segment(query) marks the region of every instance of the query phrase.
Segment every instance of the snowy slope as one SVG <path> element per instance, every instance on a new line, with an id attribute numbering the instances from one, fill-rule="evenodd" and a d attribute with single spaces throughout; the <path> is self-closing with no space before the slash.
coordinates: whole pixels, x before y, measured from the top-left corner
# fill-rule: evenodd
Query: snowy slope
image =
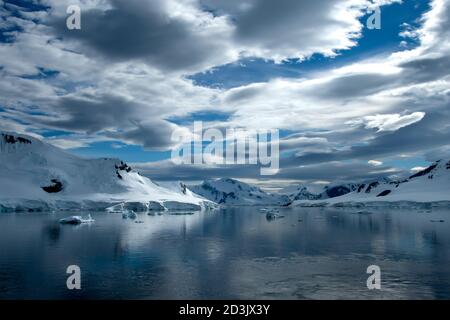
<path id="1" fill-rule="evenodd" d="M 190 189 L 197 194 L 217 203 L 227 205 L 286 205 L 290 202 L 288 197 L 284 195 L 267 193 L 258 188 L 234 179 L 224 178 L 224 179 L 204 181 L 201 185 L 191 186 Z"/>
<path id="2" fill-rule="evenodd" d="M 290 201 L 303 200 L 315 200 L 319 198 L 319 195 L 311 192 L 308 189 L 308 188 L 302 185 L 294 185 L 285 188 L 279 191 L 280 194 L 283 194 L 287 196 L 290 200 Z"/>
<path id="3" fill-rule="evenodd" d="M 396 202 L 431 203 L 443 202 L 442 203 L 450 202 L 450 161 L 439 160 L 428 168 L 411 176 L 405 180 L 399 181 L 380 180 L 369 183 L 362 183 L 355 191 L 339 197 L 329 199 L 313 201 L 295 201 L 292 205 L 314 205 L 320 203 L 330 205 L 349 205 L 369 203 Z"/>
<path id="4" fill-rule="evenodd" d="M 386 182 L 391 180 L 383 178 L 383 179 L 368 181 L 369 182 L 352 183 L 336 182 L 326 186 L 322 188 L 323 189 L 316 193 L 311 192 L 308 188 L 302 185 L 295 186 L 291 186 L 280 191 L 280 193 L 285 194 L 293 201 L 302 200 L 321 200 L 333 198 L 342 196 L 358 190 L 361 186 L 365 184 L 369 184 L 376 181 L 380 182 L 381 181 Z"/>
<path id="5" fill-rule="evenodd" d="M 332 198 L 339 197 L 352 192 L 358 189 L 360 185 L 359 183 L 335 183 L 324 187 L 324 190 L 318 195 L 318 199 L 328 199 Z"/>
<path id="6" fill-rule="evenodd" d="M 0 211 L 21 211 L 71 209 L 104 209 L 113 205 L 123 206 L 143 210 L 147 208 L 174 209 L 186 208 L 191 209 L 212 205 L 210 202 L 190 192 L 173 191 L 160 186 L 133 170 L 125 163 L 117 159 L 102 158 L 93 160 L 80 158 L 67 153 L 60 149 L 29 136 L 0 132 Z"/>

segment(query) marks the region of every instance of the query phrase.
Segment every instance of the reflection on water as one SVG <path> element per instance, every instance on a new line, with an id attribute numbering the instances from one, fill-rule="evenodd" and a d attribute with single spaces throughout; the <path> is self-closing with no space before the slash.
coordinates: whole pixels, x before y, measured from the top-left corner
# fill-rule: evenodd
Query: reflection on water
<path id="1" fill-rule="evenodd" d="M 105 298 L 148 299 L 178 298 L 197 299 L 344 299 L 352 298 L 375 299 L 397 298 L 438 299 L 450 299 L 450 210 L 381 210 L 363 211 L 339 209 L 302 208 L 280 210 L 281 219 L 269 219 L 256 208 L 232 208 L 215 212 L 154 215 L 138 215 L 139 223 L 122 219 L 121 214 L 93 213 L 96 222 L 90 225 L 62 226 L 57 221 L 71 213 L 0 214 L 0 299 L 14 298 L 101 299 Z M 75 292 L 66 289 L 66 268 L 70 265 L 80 265 L 82 272 L 82 290 Z M 382 273 L 382 291 L 371 291 L 366 288 L 367 266 L 380 265 Z"/>

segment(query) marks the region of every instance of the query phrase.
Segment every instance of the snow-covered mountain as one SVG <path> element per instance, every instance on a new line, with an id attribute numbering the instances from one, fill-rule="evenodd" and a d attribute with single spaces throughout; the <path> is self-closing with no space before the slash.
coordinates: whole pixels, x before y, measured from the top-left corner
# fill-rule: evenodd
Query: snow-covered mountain
<path id="1" fill-rule="evenodd" d="M 336 183 L 331 185 L 325 186 L 323 191 L 319 194 L 317 199 L 328 199 L 342 196 L 352 192 L 358 189 L 360 185 L 359 183 Z"/>
<path id="2" fill-rule="evenodd" d="M 336 182 L 326 186 L 323 189 L 316 193 L 311 192 L 308 188 L 302 185 L 295 186 L 291 186 L 288 188 L 284 189 L 279 193 L 286 194 L 292 201 L 303 200 L 321 200 L 334 198 L 343 196 L 359 189 L 362 185 L 371 183 L 376 181 L 380 182 L 383 181 L 385 182 L 390 180 L 384 178 L 383 179 L 357 183 L 350 183 Z"/>
<path id="3" fill-rule="evenodd" d="M 333 205 L 388 202 L 450 202 L 450 161 L 440 160 L 426 169 L 400 181 L 382 179 L 359 183 L 338 183 L 327 186 L 317 194 L 311 192 L 304 186 L 293 187 L 280 193 L 268 193 L 257 187 L 232 179 L 222 179 L 206 181 L 199 185 L 189 187 L 180 182 L 162 183 L 158 184 L 141 175 L 121 160 L 108 158 L 96 159 L 84 159 L 70 154 L 56 147 L 29 136 L 4 132 L 0 132 L 0 211 L 96 210 L 117 210 L 130 209 L 142 211 L 153 210 L 199 210 L 206 207 L 214 207 L 215 203 L 227 205 L 276 205 L 281 206 L 294 205 Z"/>
<path id="4" fill-rule="evenodd" d="M 154 183 L 149 179 L 141 175 L 122 161 L 115 159 L 103 158 L 94 160 L 81 158 L 70 154 L 56 147 L 29 136 L 10 133 L 0 132 L 0 211 L 39 211 L 73 209 L 105 209 L 112 206 L 116 209 L 126 208 L 144 211 L 144 210 L 187 209 L 192 210 L 213 205 L 210 201 L 192 193 L 184 186 L 179 185 L 178 190 L 165 188 Z"/>
<path id="5" fill-rule="evenodd" d="M 279 193 L 287 196 L 290 200 L 290 201 L 303 200 L 315 200 L 319 198 L 319 195 L 311 192 L 308 189 L 308 188 L 302 185 L 293 185 L 288 187 L 287 187 L 279 191 Z"/>
<path id="6" fill-rule="evenodd" d="M 320 203 L 326 205 L 349 205 L 388 202 L 410 202 L 419 203 L 444 202 L 442 203 L 450 202 L 450 161 L 439 160 L 426 169 L 415 174 L 406 179 L 397 181 L 385 179 L 360 184 L 355 190 L 347 194 L 337 197 L 326 199 L 319 199 L 314 201 L 304 200 L 295 201 L 292 205 L 315 205 Z"/>
<path id="7" fill-rule="evenodd" d="M 258 188 L 234 179 L 226 178 L 221 179 L 204 181 L 202 184 L 189 187 L 193 192 L 219 204 L 230 205 L 278 205 L 282 206 L 290 203 L 289 198 L 285 195 L 268 193 Z"/>

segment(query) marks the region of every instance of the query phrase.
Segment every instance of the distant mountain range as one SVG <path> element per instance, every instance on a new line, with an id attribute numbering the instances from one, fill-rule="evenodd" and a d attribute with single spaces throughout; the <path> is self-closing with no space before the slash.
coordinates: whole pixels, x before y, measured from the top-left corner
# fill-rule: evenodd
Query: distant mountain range
<path id="1" fill-rule="evenodd" d="M 289 204 L 291 200 L 287 195 L 268 193 L 259 188 L 234 179 L 226 178 L 206 181 L 199 185 L 188 187 L 194 192 L 201 196 L 219 204 L 228 205 L 275 205 L 284 206 Z"/>
<path id="2" fill-rule="evenodd" d="M 374 183 L 384 183 L 392 181 L 387 178 L 381 178 L 379 179 L 374 179 L 362 182 L 354 183 L 333 183 L 324 187 L 322 191 L 318 193 L 313 193 L 309 191 L 307 187 L 300 185 L 295 189 L 289 188 L 287 192 L 282 189 L 281 193 L 288 194 L 290 199 L 294 201 L 299 200 L 321 200 L 334 198 L 343 196 L 358 190 L 364 185 L 371 185 Z"/>
<path id="3" fill-rule="evenodd" d="M 121 160 L 106 158 L 92 160 L 80 158 L 30 136 L 4 132 L 0 132 L 0 211 L 102 210 L 119 211 L 128 209 L 138 211 L 183 210 L 199 210 L 223 205 L 296 206 L 357 205 L 370 203 L 405 202 L 450 202 L 450 161 L 439 160 L 428 168 L 402 180 L 379 179 L 361 182 L 331 184 L 318 193 L 311 192 L 304 186 L 291 187 L 277 193 L 269 193 L 257 187 L 234 179 L 226 178 L 205 181 L 199 185 L 187 186 L 183 182 L 156 183 L 141 175 Z"/>
<path id="4" fill-rule="evenodd" d="M 403 202 L 426 203 L 446 203 L 450 204 L 450 161 L 446 160 L 438 160 L 429 167 L 402 180 L 397 180 L 381 179 L 363 183 L 353 184 L 346 188 L 352 191 L 337 197 L 330 197 L 327 199 L 320 197 L 311 201 L 310 199 L 298 199 L 294 201 L 292 205 L 316 205 L 319 203 L 330 205 L 357 205 L 373 203 Z"/>
<path id="5" fill-rule="evenodd" d="M 409 202 L 423 203 L 438 202 L 450 202 L 450 161 L 439 160 L 426 169 L 410 176 L 409 178 L 401 180 L 394 180 L 386 178 L 375 179 L 361 182 L 347 183 L 336 183 L 325 186 L 321 192 L 317 193 L 310 192 L 307 187 L 300 185 L 287 188 L 277 193 L 268 193 L 258 188 L 237 180 L 226 178 L 206 181 L 199 185 L 189 187 L 192 191 L 216 203 L 227 205 L 262 205 L 295 206 L 354 205 L 366 203 Z"/>

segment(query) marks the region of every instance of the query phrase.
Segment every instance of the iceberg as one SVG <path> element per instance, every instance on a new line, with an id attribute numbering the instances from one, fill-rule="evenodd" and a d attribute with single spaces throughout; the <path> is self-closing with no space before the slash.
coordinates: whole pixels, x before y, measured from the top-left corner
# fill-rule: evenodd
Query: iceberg
<path id="1" fill-rule="evenodd" d="M 90 213 L 86 218 L 84 218 L 80 216 L 72 216 L 58 220 L 62 224 L 66 224 L 75 225 L 91 223 L 95 222 L 95 220 L 91 217 Z"/>

